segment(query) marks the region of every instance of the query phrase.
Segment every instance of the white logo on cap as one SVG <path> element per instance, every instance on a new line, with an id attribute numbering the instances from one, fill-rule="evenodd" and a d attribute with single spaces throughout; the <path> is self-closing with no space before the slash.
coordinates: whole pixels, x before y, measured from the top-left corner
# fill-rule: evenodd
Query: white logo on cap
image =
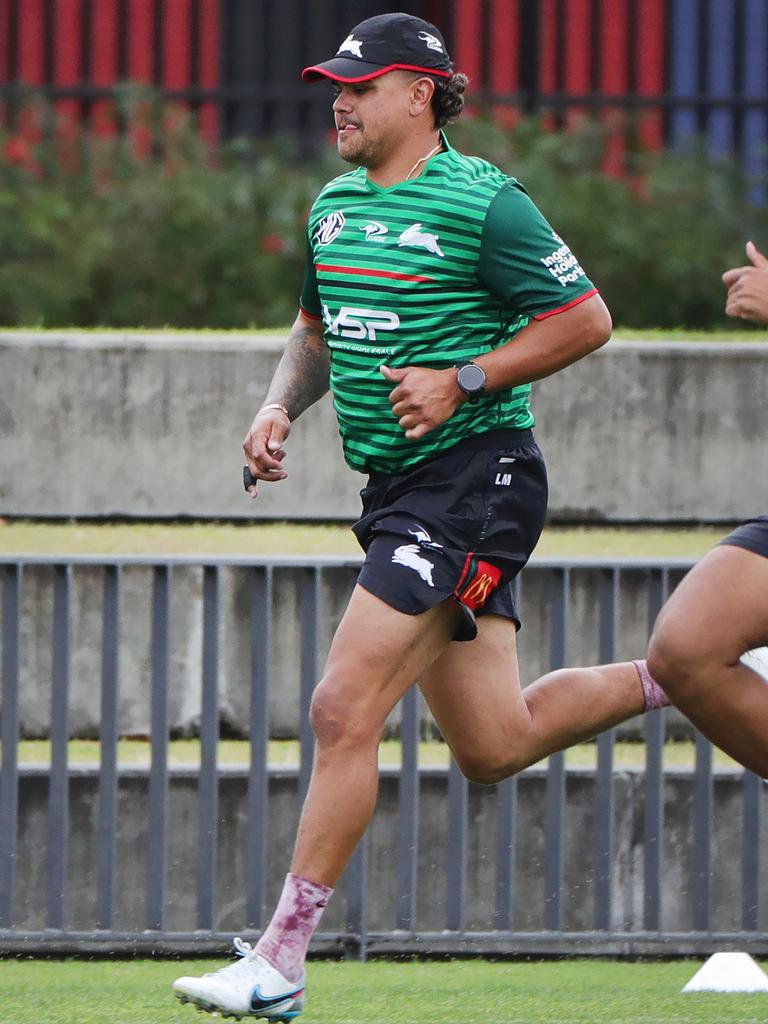
<path id="1" fill-rule="evenodd" d="M 425 31 L 420 31 L 418 38 L 425 42 L 426 42 L 428 48 L 444 54 L 444 47 L 440 40 L 435 36 Z"/>
<path id="2" fill-rule="evenodd" d="M 353 34 L 351 32 L 350 34 L 339 47 L 337 54 L 348 52 L 358 57 L 362 58 L 361 47 L 363 42 L 354 40 Z"/>
<path id="3" fill-rule="evenodd" d="M 339 235 L 345 224 L 345 219 L 342 211 L 336 211 L 329 214 L 320 221 L 317 228 L 316 237 L 319 245 L 324 246 L 328 245 Z"/>

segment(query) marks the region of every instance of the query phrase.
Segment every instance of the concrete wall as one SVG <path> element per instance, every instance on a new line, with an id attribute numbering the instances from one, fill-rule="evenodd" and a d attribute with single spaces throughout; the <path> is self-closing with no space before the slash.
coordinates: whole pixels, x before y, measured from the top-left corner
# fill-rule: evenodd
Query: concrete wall
<path id="1" fill-rule="evenodd" d="M 643 931 L 643 776 L 619 772 L 615 779 L 614 861 L 612 871 L 612 928 L 617 931 Z M 665 820 L 662 883 L 662 931 L 684 931 L 692 928 L 693 856 L 693 780 L 688 773 L 667 776 L 664 791 Z M 119 791 L 115 930 L 140 931 L 144 928 L 147 879 L 147 778 L 134 769 L 123 776 Z M 585 931 L 593 927 L 594 873 L 594 778 L 590 772 L 568 773 L 564 841 L 564 928 Z M 421 776 L 417 925 L 420 930 L 440 932 L 445 926 L 446 888 L 446 853 L 449 841 L 446 772 L 429 771 Z M 192 772 L 176 772 L 170 784 L 167 930 L 192 931 L 195 927 L 197 852 L 197 780 Z M 519 776 L 516 839 L 516 906 L 514 926 L 519 931 L 541 931 L 544 926 L 544 774 L 534 770 Z M 738 853 L 742 823 L 740 774 L 724 773 L 715 776 L 712 857 L 712 931 L 738 931 L 742 923 Z M 97 778 L 94 772 L 74 771 L 70 791 L 70 839 L 66 928 L 93 930 L 96 917 Z M 47 784 L 43 773 L 26 772 L 20 784 L 20 830 L 17 863 L 18 894 L 15 927 L 32 931 L 44 928 L 45 902 Z M 248 827 L 245 772 L 227 772 L 221 779 L 217 930 L 239 932 L 244 926 L 245 854 Z M 492 930 L 495 887 L 496 790 L 469 786 L 468 817 L 466 929 Z M 394 929 L 397 876 L 397 779 L 385 774 L 376 816 L 369 831 L 369 930 Z M 299 815 L 295 776 L 285 772 L 271 778 L 266 843 L 269 852 L 267 905 L 271 908 L 279 893 Z M 344 930 L 345 907 L 343 886 L 324 917 L 323 930 Z M 768 928 L 768 878 L 764 870 L 761 882 L 761 930 Z M 764 815 L 762 842 L 768 841 L 768 815 Z"/>
<path id="2" fill-rule="evenodd" d="M 287 481 L 266 487 L 256 504 L 247 499 L 241 487 L 241 441 L 265 391 L 281 351 L 281 339 L 241 335 L 0 334 L 0 516 L 93 516 L 354 519 L 363 478 L 344 467 L 332 409 L 327 398 L 297 423 L 290 441 Z M 735 521 L 765 509 L 768 448 L 765 442 L 768 383 L 768 344 L 616 342 L 535 387 L 534 408 L 539 424 L 537 433 L 550 465 L 551 517 L 613 521 Z"/>
<path id="3" fill-rule="evenodd" d="M 147 736 L 150 728 L 152 569 L 147 566 L 127 566 L 122 569 L 119 660 L 120 694 L 119 730 L 122 735 Z M 52 673 L 53 569 L 29 564 L 23 574 L 20 664 L 20 728 L 25 737 L 45 736 L 49 733 Z M 84 738 L 99 735 L 102 626 L 102 569 L 85 565 L 72 569 L 70 624 L 70 733 Z M 170 613 L 170 725 L 176 734 L 195 734 L 200 721 L 202 666 L 202 569 L 197 566 L 177 566 L 172 569 Z M 298 568 L 274 569 L 269 704 L 271 736 L 298 736 L 302 625 L 300 590 L 303 570 Z M 246 736 L 249 714 L 251 631 L 249 569 L 234 567 L 221 568 L 220 641 L 220 702 L 222 723 L 230 734 Z M 534 564 L 523 574 L 521 598 L 523 628 L 519 636 L 521 679 L 530 682 L 550 669 L 552 572 Z M 569 628 L 567 634 L 567 663 L 576 665 L 599 663 L 599 572 L 582 568 L 571 572 Z M 638 658 L 645 654 L 648 625 L 647 573 L 633 570 L 620 573 L 616 660 Z M 319 604 L 317 665 L 321 667 L 357 575 L 353 569 L 340 567 L 323 570 Z M 669 733 L 679 734 L 685 721 L 675 711 L 668 712 Z M 637 735 L 639 721 L 623 726 L 623 734 Z M 674 585 L 682 570 L 670 574 Z"/>

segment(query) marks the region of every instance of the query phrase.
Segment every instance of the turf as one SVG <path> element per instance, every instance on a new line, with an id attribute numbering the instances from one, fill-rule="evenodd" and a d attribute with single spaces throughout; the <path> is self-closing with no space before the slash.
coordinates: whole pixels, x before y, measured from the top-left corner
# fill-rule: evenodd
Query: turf
<path id="1" fill-rule="evenodd" d="M 39 522 L 20 520 L 0 520 L 0 555 L 138 555 L 152 557 L 171 555 L 276 556 L 287 554 L 311 557 L 325 555 L 361 557 L 359 546 L 347 525 L 288 523 L 146 523 Z M 534 560 L 540 557 L 699 558 L 729 531 L 726 527 L 563 527 L 547 526 L 534 554 Z"/>
<path id="2" fill-rule="evenodd" d="M 695 962 L 635 963 L 576 961 L 531 963 L 464 961 L 436 963 L 314 963 L 310 965 L 307 1011 L 298 1019 L 305 1024 L 592 1024 L 762 1024 L 768 1017 L 768 995 L 680 994 L 681 988 L 698 967 Z M 27 960 L 0 962 L 0 1021 L 4 1024 L 198 1024 L 216 1019 L 175 1002 L 170 993 L 171 981 L 182 973 L 203 973 L 221 962 L 35 962 Z"/>
<path id="3" fill-rule="evenodd" d="M 121 766 L 149 767 L 151 747 L 146 740 L 124 739 L 118 743 L 118 761 Z M 614 763 L 616 769 L 643 769 L 647 760 L 644 743 L 620 741 L 615 744 Z M 695 762 L 695 746 L 690 741 L 670 741 L 665 745 L 663 759 L 667 769 L 692 769 Z M 168 749 L 169 764 L 176 766 L 199 766 L 201 757 L 199 739 L 171 740 Z M 250 760 L 250 746 L 247 740 L 225 739 L 218 743 L 218 762 L 220 766 L 247 766 Z M 100 744 L 98 740 L 70 740 L 67 759 L 71 765 L 98 765 L 100 758 Z M 299 762 L 299 742 L 294 740 L 274 740 L 269 743 L 268 760 L 271 765 L 296 767 Z M 51 760 L 51 744 L 49 740 L 24 740 L 19 743 L 19 760 L 22 764 L 49 765 Z M 570 769 L 594 769 L 597 763 L 596 745 L 590 742 L 578 744 L 566 751 L 566 766 Z M 447 745 L 437 741 L 419 743 L 419 765 L 424 766 L 447 766 L 450 760 Z M 381 767 L 400 766 L 402 749 L 398 740 L 385 740 L 379 747 L 379 762 Z M 713 761 L 715 768 L 737 768 L 736 763 L 719 749 L 713 747 Z"/>

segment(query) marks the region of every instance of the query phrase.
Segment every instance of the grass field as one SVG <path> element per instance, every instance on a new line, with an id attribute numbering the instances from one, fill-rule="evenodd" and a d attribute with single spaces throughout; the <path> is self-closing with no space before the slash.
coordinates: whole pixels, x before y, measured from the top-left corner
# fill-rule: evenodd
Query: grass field
<path id="1" fill-rule="evenodd" d="M 314 963 L 310 965 L 307 1009 L 299 1019 L 307 1024 L 631 1024 L 763 1024 L 768 1018 L 768 995 L 683 994 L 679 991 L 699 966 L 695 962 L 629 963 L 578 961 L 532 963 L 463 961 L 436 963 Z M 197 1024 L 216 1019 L 177 1003 L 170 993 L 171 981 L 183 973 L 197 974 L 221 964 L 204 961 L 42 962 L 12 960 L 0 962 L 0 1023 L 7 1024 Z"/>
<path id="2" fill-rule="evenodd" d="M 361 551 L 348 526 L 299 523 L 143 523 L 38 522 L 19 520 L 0 520 L 0 555 L 137 555 L 154 557 L 167 555 L 276 556 L 288 554 L 305 556 L 328 555 L 360 557 Z M 547 526 L 533 557 L 610 557 L 699 558 L 727 532 L 727 528 L 567 527 Z"/>
<path id="3" fill-rule="evenodd" d="M 151 746 L 146 740 L 124 739 L 118 743 L 118 761 L 121 766 L 149 767 Z M 642 770 L 645 765 L 645 745 L 639 742 L 616 742 L 613 761 L 617 770 L 629 769 Z M 199 766 L 201 757 L 199 739 L 171 740 L 168 750 L 169 764 L 179 766 Z M 664 750 L 664 766 L 673 769 L 691 769 L 695 764 L 695 750 L 692 741 L 675 741 L 666 743 Z M 247 766 L 250 759 L 249 741 L 225 739 L 218 743 L 218 763 L 222 766 Z M 73 740 L 69 743 L 68 758 L 71 765 L 98 765 L 100 757 L 100 743 L 96 740 Z M 22 764 L 50 765 L 51 745 L 49 740 L 24 740 L 19 743 L 19 759 Z M 268 759 L 270 765 L 297 766 L 299 762 L 299 743 L 293 740 L 270 741 Z M 581 743 L 566 751 L 566 765 L 568 769 L 593 768 L 597 765 L 597 752 L 595 743 Z M 450 760 L 447 744 L 433 741 L 419 743 L 419 765 L 424 766 L 447 766 Z M 401 762 L 401 746 L 398 740 L 385 740 L 379 747 L 379 763 L 382 767 L 399 766 Z M 713 763 L 716 768 L 738 768 L 735 762 L 720 750 L 713 748 Z"/>

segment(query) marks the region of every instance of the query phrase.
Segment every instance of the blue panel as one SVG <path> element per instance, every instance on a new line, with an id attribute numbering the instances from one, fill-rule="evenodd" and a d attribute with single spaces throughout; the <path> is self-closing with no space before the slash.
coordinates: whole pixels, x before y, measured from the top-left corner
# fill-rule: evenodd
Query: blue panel
<path id="1" fill-rule="evenodd" d="M 743 91 L 746 97 L 757 97 L 763 100 L 768 92 L 768 6 L 764 0 L 745 0 L 745 27 L 743 43 Z M 743 128 L 743 141 L 745 170 L 751 176 L 765 176 L 766 162 L 765 150 L 768 139 L 768 117 L 765 109 L 747 107 L 744 115 Z M 752 200 L 757 203 L 765 202 L 765 188 L 757 186 L 751 193 Z"/>
<path id="2" fill-rule="evenodd" d="M 670 29 L 670 71 L 669 92 L 673 97 L 693 97 L 698 91 L 698 72 L 699 4 L 698 0 L 673 0 L 671 6 Z M 695 105 L 681 107 L 673 107 L 670 118 L 670 134 L 673 143 L 697 132 L 697 118 Z"/>
<path id="3" fill-rule="evenodd" d="M 732 0 L 710 0 L 709 19 L 709 39 L 707 67 L 707 92 L 714 97 L 729 97 L 733 94 L 735 45 Z M 709 151 L 714 155 L 730 153 L 733 146 L 735 113 L 731 104 L 727 106 L 715 106 L 709 111 L 708 124 Z"/>

